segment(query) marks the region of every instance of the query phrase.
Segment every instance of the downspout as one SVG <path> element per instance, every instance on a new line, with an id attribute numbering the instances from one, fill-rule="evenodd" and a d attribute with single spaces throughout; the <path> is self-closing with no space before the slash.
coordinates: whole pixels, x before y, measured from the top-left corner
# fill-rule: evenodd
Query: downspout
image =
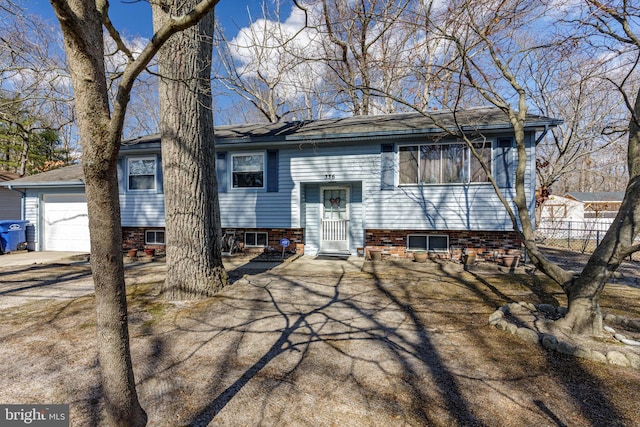
<path id="1" fill-rule="evenodd" d="M 535 143 L 536 147 L 542 140 L 545 137 L 549 130 L 549 125 L 545 125 L 544 130 L 538 138 L 536 139 Z"/>

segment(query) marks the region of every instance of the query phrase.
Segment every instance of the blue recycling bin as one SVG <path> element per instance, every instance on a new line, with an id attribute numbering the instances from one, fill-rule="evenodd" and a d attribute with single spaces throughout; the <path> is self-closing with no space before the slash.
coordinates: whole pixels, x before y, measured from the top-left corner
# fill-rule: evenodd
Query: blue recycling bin
<path id="1" fill-rule="evenodd" d="M 18 247 L 26 243 L 26 226 L 29 221 L 17 220 L 2 220 L 0 223 L 0 252 L 4 253 L 18 250 Z"/>

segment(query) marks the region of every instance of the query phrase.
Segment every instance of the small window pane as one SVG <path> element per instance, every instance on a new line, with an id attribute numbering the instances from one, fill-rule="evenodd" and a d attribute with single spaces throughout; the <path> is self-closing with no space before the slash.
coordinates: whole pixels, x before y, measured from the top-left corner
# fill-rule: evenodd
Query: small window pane
<path id="1" fill-rule="evenodd" d="M 427 236 L 425 235 L 409 235 L 408 238 L 408 249 L 411 250 L 426 250 L 427 248 Z"/>
<path id="2" fill-rule="evenodd" d="M 234 155 L 232 158 L 232 166 L 233 188 L 264 188 L 264 154 L 251 154 L 249 155 Z"/>
<path id="3" fill-rule="evenodd" d="M 165 244 L 165 232 L 163 231 L 158 231 L 152 230 L 154 231 L 146 231 L 145 234 L 145 244 Z"/>
<path id="4" fill-rule="evenodd" d="M 155 159 L 128 159 L 128 186 L 129 190 L 151 190 L 155 189 L 156 180 L 155 178 L 156 166 Z"/>
<path id="5" fill-rule="evenodd" d="M 429 251 L 447 251 L 448 249 L 448 237 L 446 236 L 429 236 Z"/>
<path id="6" fill-rule="evenodd" d="M 425 145 L 420 147 L 421 151 L 420 155 L 421 177 L 421 182 L 432 184 L 441 182 L 440 181 L 441 146 L 437 145 Z"/>
<path id="7" fill-rule="evenodd" d="M 245 232 L 244 238 L 245 246 L 250 247 L 268 247 L 268 236 L 266 232 Z"/>
<path id="8" fill-rule="evenodd" d="M 470 153 L 471 182 L 488 182 L 488 176 L 483 169 L 480 162 L 474 155 Z M 489 142 L 485 144 L 480 144 L 474 145 L 474 147 L 481 157 L 487 166 L 490 171 L 491 169 L 491 146 Z"/>
<path id="9" fill-rule="evenodd" d="M 399 167 L 400 173 L 400 184 L 418 184 L 418 146 L 408 146 L 406 147 L 400 147 L 399 152 L 399 159 L 400 163 Z"/>
<path id="10" fill-rule="evenodd" d="M 450 145 L 446 145 L 442 147 L 442 165 L 443 183 L 459 183 L 466 182 L 465 169 L 464 167 L 465 163 L 465 158 L 466 146 L 459 144 L 454 144 Z"/>

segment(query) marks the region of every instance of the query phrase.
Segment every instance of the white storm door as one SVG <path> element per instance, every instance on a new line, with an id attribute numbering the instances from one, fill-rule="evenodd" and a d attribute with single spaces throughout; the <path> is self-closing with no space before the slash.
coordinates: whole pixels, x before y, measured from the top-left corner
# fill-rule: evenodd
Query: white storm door
<path id="1" fill-rule="evenodd" d="M 349 251 L 349 187 L 321 187 L 321 246 L 320 250 L 323 252 L 342 252 Z"/>

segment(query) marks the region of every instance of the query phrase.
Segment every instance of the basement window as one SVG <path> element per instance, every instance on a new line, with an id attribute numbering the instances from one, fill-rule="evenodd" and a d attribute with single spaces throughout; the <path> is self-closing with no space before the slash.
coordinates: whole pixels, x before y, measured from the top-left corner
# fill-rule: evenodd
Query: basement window
<path id="1" fill-rule="evenodd" d="M 165 232 L 162 230 L 145 230 L 145 245 L 165 245 Z"/>
<path id="2" fill-rule="evenodd" d="M 265 232 L 245 232 L 244 239 L 245 247 L 268 247 L 268 234 Z"/>
<path id="3" fill-rule="evenodd" d="M 449 239 L 448 235 L 439 235 L 417 234 L 412 234 L 407 236 L 407 251 L 418 251 L 441 252 L 448 252 L 449 248 Z"/>

